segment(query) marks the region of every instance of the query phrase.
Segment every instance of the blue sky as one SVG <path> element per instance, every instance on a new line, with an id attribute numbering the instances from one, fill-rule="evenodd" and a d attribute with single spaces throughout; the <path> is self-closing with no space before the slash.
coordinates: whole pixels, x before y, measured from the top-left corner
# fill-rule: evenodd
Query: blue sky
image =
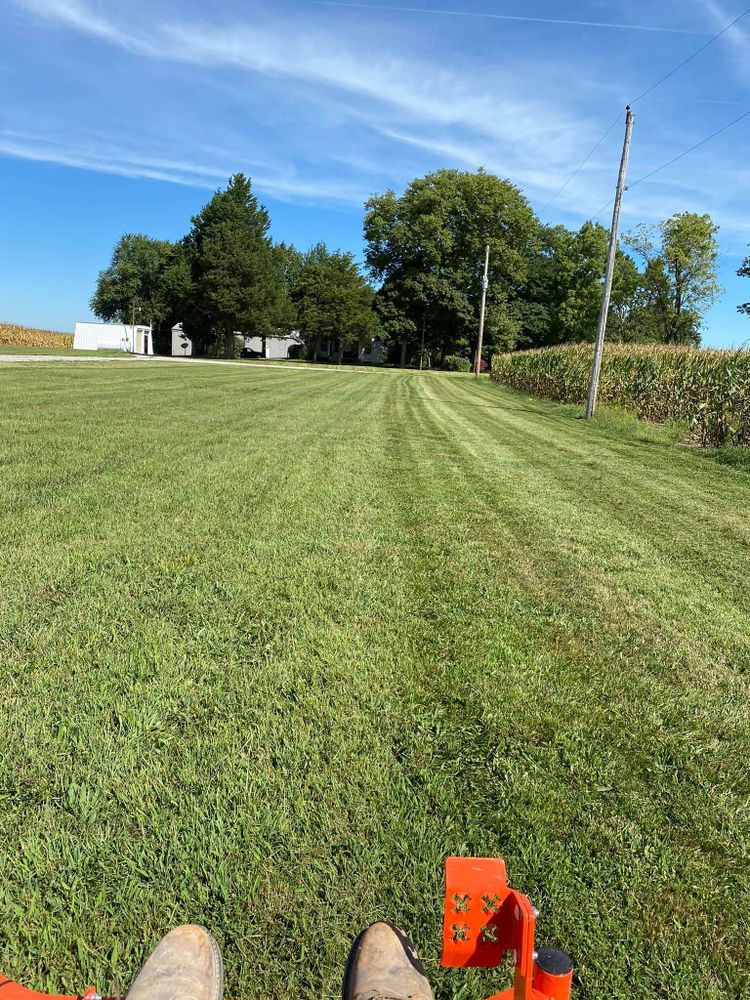
<path id="1" fill-rule="evenodd" d="M 0 319 L 66 330 L 89 316 L 88 299 L 116 240 L 124 230 L 177 239 L 210 193 L 238 169 L 250 174 L 272 216 L 274 236 L 304 248 L 319 240 L 361 254 L 362 203 L 371 192 L 403 188 L 410 179 L 442 165 L 471 170 L 482 165 L 519 185 L 540 212 L 622 107 L 742 11 L 744 0 L 635 0 L 627 5 L 587 0 L 417 0 L 382 4 L 325 4 L 307 0 L 215 0 L 210 4 L 189 0 L 1 0 L 0 10 L 0 193 Z M 721 228 L 721 278 L 726 293 L 709 316 L 704 342 L 736 346 L 750 338 L 750 320 L 735 313 L 738 302 L 750 300 L 750 281 L 734 276 L 750 240 L 750 118 L 626 195 L 623 228 L 653 222 L 682 210 L 710 212 Z M 637 105 L 630 179 L 637 179 L 750 108 L 750 15 L 698 58 Z M 546 221 L 578 226 L 611 198 L 622 138 L 618 125 L 567 189 L 541 215 Z"/>

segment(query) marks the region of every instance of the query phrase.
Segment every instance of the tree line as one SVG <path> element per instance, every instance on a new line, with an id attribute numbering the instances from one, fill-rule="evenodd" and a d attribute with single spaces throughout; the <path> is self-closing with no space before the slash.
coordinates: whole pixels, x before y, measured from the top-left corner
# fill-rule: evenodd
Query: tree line
<path id="1" fill-rule="evenodd" d="M 271 239 L 269 214 L 253 193 L 250 179 L 238 173 L 192 219 L 190 231 L 178 242 L 156 240 L 142 234 L 125 234 L 115 246 L 110 266 L 100 273 L 90 307 L 101 319 L 151 324 L 157 353 L 170 353 L 172 328 L 180 322 L 196 354 L 233 357 L 237 351 L 236 334 L 278 338 L 297 330 L 312 358 L 316 355 L 325 336 L 335 337 L 340 357 L 347 346 L 373 338 L 377 331 L 374 291 L 349 253 L 333 252 L 321 243 L 305 253 Z"/>
<path id="2" fill-rule="evenodd" d="M 395 363 L 446 364 L 446 359 L 467 358 L 475 351 L 485 246 L 489 244 L 491 265 L 486 328 L 487 353 L 595 339 L 609 234 L 603 226 L 588 221 L 577 231 L 542 224 L 517 186 L 484 171 L 440 170 L 413 181 L 399 198 L 392 190 L 372 197 L 364 206 L 365 268 L 361 268 L 350 253 L 331 250 L 322 242 L 305 252 L 271 239 L 269 214 L 253 193 L 250 179 L 238 173 L 192 218 L 189 232 L 178 242 L 156 240 L 142 234 L 126 234 L 116 244 L 110 266 L 100 273 L 90 306 L 101 319 L 151 324 L 157 352 L 170 353 L 172 327 L 179 321 L 197 353 L 235 356 L 237 332 L 264 338 L 299 333 L 305 356 L 316 361 L 324 344 L 333 343 L 336 361 L 380 337 Z M 721 291 L 717 279 L 718 229 L 709 216 L 684 212 L 651 227 L 642 226 L 624 236 L 617 255 L 609 328 L 611 340 L 698 345 L 704 314 Z M 750 276 L 750 257 L 738 273 Z M 750 315 L 750 302 L 738 308 Z"/>

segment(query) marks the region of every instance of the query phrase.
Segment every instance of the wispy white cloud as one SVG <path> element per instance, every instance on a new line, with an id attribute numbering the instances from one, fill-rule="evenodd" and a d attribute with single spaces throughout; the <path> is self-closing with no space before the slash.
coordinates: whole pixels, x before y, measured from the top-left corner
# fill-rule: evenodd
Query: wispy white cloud
<path id="1" fill-rule="evenodd" d="M 502 146 L 492 143 L 483 144 L 481 139 L 464 142 L 430 134 L 418 136 L 385 127 L 381 134 L 394 141 L 424 151 L 438 157 L 451 167 L 462 167 L 474 170 L 482 168 L 502 176 L 511 176 L 528 193 L 542 198 L 559 187 L 561 180 L 556 169 L 545 162 L 541 164 L 530 158 L 517 159 L 512 150 L 504 152 Z"/>
<path id="2" fill-rule="evenodd" d="M 726 32 L 723 38 L 730 47 L 734 57 L 734 65 L 740 76 L 745 81 L 750 81 L 750 31 L 747 26 L 750 22 L 750 14 L 748 14 Z M 732 22 L 737 15 L 726 11 L 722 5 L 716 0 L 697 0 L 697 4 L 717 29 L 723 28 Z"/>
<path id="3" fill-rule="evenodd" d="M 274 93 L 275 107 L 298 108 L 303 100 L 308 113 L 289 125 L 283 148 L 270 157 L 274 132 L 248 157 L 240 140 L 221 150 L 199 131 L 175 128 L 160 145 L 148 138 L 149 157 L 122 152 L 139 148 L 138 137 L 114 145 L 107 136 L 79 142 L 75 133 L 23 139 L 5 132 L 0 152 L 137 177 L 145 177 L 212 189 L 236 168 L 250 171 L 259 190 L 282 200 L 358 205 L 372 190 L 409 180 L 404 171 L 448 164 L 475 168 L 480 165 L 509 177 L 543 202 L 560 187 L 602 130 L 601 116 L 591 117 L 584 95 L 610 97 L 583 60 L 581 69 L 562 69 L 552 60 L 505 56 L 503 60 L 461 55 L 446 59 L 415 38 L 394 41 L 392 30 L 378 36 L 365 24 L 334 32 L 320 20 L 285 19 L 279 9 L 253 8 L 243 20 L 229 22 L 186 14 L 179 19 L 159 8 L 95 7 L 82 0 L 13 0 L 30 15 L 145 59 L 204 69 L 205 77 L 233 85 L 236 101 L 262 84 Z M 583 218 L 608 198 L 614 171 L 609 150 L 602 149 L 555 205 Z M 721 208 L 721 198 L 702 173 L 678 171 L 669 177 L 674 198 Z M 629 201 L 645 213 L 661 212 L 665 199 L 650 189 Z M 663 150 L 687 145 L 684 134 L 658 135 L 654 141 L 654 161 L 659 163 Z M 715 0 L 696 0 L 719 27 L 731 20 Z M 746 44 L 745 34 L 727 33 L 734 46 Z M 700 176 L 692 192 L 680 178 Z M 174 156 L 173 149 L 190 148 L 189 157 Z M 301 123 L 303 117 L 316 120 L 307 133 Z M 310 103 L 318 101 L 319 117 L 309 113 Z"/>
<path id="4" fill-rule="evenodd" d="M 67 144 L 31 134 L 7 131 L 0 133 L 0 155 L 33 161 L 50 163 L 135 179 L 142 178 L 211 191 L 222 185 L 237 168 L 237 161 L 228 157 L 224 166 L 198 164 L 165 157 L 139 157 L 126 153 L 128 142 L 115 143 L 108 137 L 89 136 L 84 144 L 76 140 Z M 281 165 L 277 170 L 267 174 L 252 169 L 253 184 L 259 192 L 282 201 L 307 202 L 327 201 L 344 205 L 361 205 L 368 193 L 365 188 L 336 180 L 299 177 Z"/>
<path id="5" fill-rule="evenodd" d="M 84 153 L 76 152 L 70 147 L 62 147 L 51 144 L 44 138 L 35 139 L 31 137 L 20 139 L 7 134 L 0 134 L 0 155 L 33 161 L 50 163 L 132 178 L 145 178 L 200 188 L 215 188 L 219 180 L 225 179 L 225 175 L 215 176 L 213 181 L 203 172 L 175 170 L 168 160 L 163 164 L 155 160 L 136 162 L 91 152 Z"/>
<path id="6" fill-rule="evenodd" d="M 426 15 L 517 22 L 527 22 L 550 25 L 582 27 L 617 30 L 629 30 L 673 34 L 701 34 L 702 32 L 693 29 L 670 25 L 666 26 L 553 18 L 450 9 L 343 2 L 339 0 L 316 0 L 317 6 L 322 6 L 366 11 L 370 10 L 375 11 Z"/>
<path id="7" fill-rule="evenodd" d="M 449 67 L 417 56 L 406 58 L 384 48 L 374 57 L 371 39 L 333 37 L 321 29 L 291 32 L 276 20 L 253 18 L 252 23 L 222 27 L 198 21 L 160 20 L 141 27 L 131 21 L 126 26 L 107 19 L 78 0 L 14 0 L 38 16 L 147 57 L 195 65 L 212 70 L 238 69 L 274 80 L 345 97 L 349 116 L 378 134 L 396 123 L 417 142 L 420 130 L 430 126 L 449 127 L 480 141 L 502 144 L 509 150 L 510 166 L 535 155 L 541 144 L 555 151 L 554 156 L 561 161 L 575 154 L 579 135 L 589 133 L 589 124 L 554 100 L 513 97 L 519 67 L 506 60 L 501 70 L 488 65 L 481 81 L 462 66 Z M 554 94 L 554 79 L 548 89 Z"/>
<path id="8" fill-rule="evenodd" d="M 129 33 L 118 28 L 113 22 L 94 10 L 89 5 L 78 0 L 11 0 L 19 7 L 48 20 L 97 38 L 120 46 L 133 52 L 152 55 L 158 54 L 146 37 L 134 38 Z"/>
<path id="9" fill-rule="evenodd" d="M 346 46 L 324 34 L 292 37 L 262 27 L 218 29 L 205 25 L 171 25 L 163 29 L 170 56 L 206 66 L 237 67 L 256 73 L 345 92 L 360 100 L 349 111 L 371 124 L 384 118 L 375 108 L 385 105 L 390 121 L 393 112 L 420 127 L 427 123 L 456 126 L 479 134 L 526 147 L 536 146 L 542 137 L 564 151 L 575 142 L 571 134 L 581 125 L 575 115 L 548 101 L 513 98 L 510 84 L 514 69 L 505 73 L 495 72 L 477 83 L 463 71 L 415 59 L 408 60 L 383 52 L 378 58 L 356 46 Z"/>

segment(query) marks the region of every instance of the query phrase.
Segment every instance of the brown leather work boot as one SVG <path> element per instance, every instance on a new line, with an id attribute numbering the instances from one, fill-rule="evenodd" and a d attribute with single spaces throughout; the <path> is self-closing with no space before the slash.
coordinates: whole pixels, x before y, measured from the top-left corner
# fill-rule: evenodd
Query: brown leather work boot
<path id="1" fill-rule="evenodd" d="M 129 991 L 126 1000 L 223 1000 L 223 963 L 217 943 L 205 928 L 187 924 L 172 931 L 161 940 L 146 962 Z"/>
<path id="2" fill-rule="evenodd" d="M 433 1000 L 433 994 L 423 968 L 409 939 L 401 930 L 387 923 L 376 923 L 364 931 L 355 941 L 350 954 L 344 982 L 343 1000 Z"/>

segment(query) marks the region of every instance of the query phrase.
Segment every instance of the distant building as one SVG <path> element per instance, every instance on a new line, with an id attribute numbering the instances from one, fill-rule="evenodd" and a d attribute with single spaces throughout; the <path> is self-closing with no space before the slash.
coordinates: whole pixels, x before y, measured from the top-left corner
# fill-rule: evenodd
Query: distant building
<path id="1" fill-rule="evenodd" d="M 253 337 L 249 336 L 243 336 L 243 352 L 246 356 L 279 360 L 289 359 L 291 350 L 301 346 L 301 341 L 295 332 L 286 337 L 266 337 L 264 342 L 264 338 L 257 336 Z"/>
<path id="2" fill-rule="evenodd" d="M 279 360 L 290 358 L 290 349 L 300 346 L 301 342 L 296 333 L 286 337 L 266 337 L 264 346 L 263 338 L 247 336 L 237 332 L 235 336 L 239 350 L 244 356 Z M 172 343 L 171 352 L 172 356 L 192 356 L 193 352 L 192 340 L 183 331 L 182 324 L 177 324 L 172 330 Z"/>
<path id="3" fill-rule="evenodd" d="M 172 356 L 180 356 L 190 357 L 193 353 L 193 346 L 192 341 L 183 331 L 182 324 L 178 324 L 172 328 L 171 352 Z"/>
<path id="4" fill-rule="evenodd" d="M 153 355 L 154 351 L 151 327 L 139 325 L 134 326 L 123 324 L 93 323 L 75 323 L 73 349 L 78 350 L 111 350 L 134 354 Z"/>
<path id="5" fill-rule="evenodd" d="M 346 363 L 352 363 L 378 366 L 383 364 L 385 360 L 385 347 L 383 341 L 376 336 L 369 344 L 363 343 L 358 346 L 344 346 L 342 359 Z M 316 360 L 335 362 L 339 357 L 340 342 L 338 338 L 326 338 L 321 341 Z"/>
<path id="6" fill-rule="evenodd" d="M 360 363 L 374 365 L 378 366 L 383 364 L 385 360 L 385 346 L 381 338 L 375 337 L 371 343 L 368 349 L 363 349 L 358 359 Z"/>

